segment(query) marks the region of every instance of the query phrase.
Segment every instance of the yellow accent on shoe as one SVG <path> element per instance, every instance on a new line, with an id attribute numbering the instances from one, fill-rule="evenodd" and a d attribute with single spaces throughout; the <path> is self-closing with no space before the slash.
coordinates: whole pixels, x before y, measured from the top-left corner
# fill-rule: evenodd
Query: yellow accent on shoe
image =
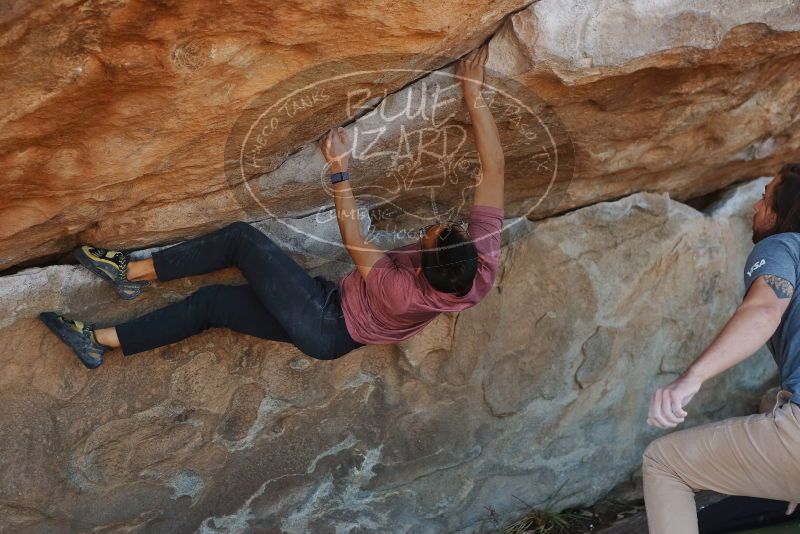
<path id="1" fill-rule="evenodd" d="M 95 259 L 113 266 L 115 269 L 119 270 L 119 266 L 116 263 L 101 256 L 98 256 L 89 252 L 89 246 L 81 246 L 86 255 Z M 107 254 L 111 252 L 110 250 Z M 112 255 L 111 257 L 113 257 L 113 253 Z"/>

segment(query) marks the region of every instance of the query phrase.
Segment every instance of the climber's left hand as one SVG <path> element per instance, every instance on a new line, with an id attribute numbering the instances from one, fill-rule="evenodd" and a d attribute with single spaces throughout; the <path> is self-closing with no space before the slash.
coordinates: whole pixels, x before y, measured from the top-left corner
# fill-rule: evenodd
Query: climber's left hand
<path id="1" fill-rule="evenodd" d="M 328 172 L 333 173 L 347 171 L 349 164 L 349 159 L 352 148 L 351 143 L 344 128 L 340 127 L 329 130 L 321 139 L 319 144 L 320 149 L 326 161 L 330 167 Z"/>

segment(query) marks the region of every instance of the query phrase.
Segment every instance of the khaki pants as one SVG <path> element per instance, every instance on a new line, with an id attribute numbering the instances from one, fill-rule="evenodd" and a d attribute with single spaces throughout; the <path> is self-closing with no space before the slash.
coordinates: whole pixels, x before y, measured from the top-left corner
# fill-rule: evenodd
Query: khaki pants
<path id="1" fill-rule="evenodd" d="M 784 390 L 778 393 L 775 405 L 771 413 L 732 418 L 671 433 L 654 440 L 646 449 L 643 456 L 643 477 L 645 501 L 650 534 L 698 534 L 698 528 L 694 491 L 711 490 L 722 494 L 758 497 L 793 502 L 800 502 L 800 406 L 788 401 L 791 393 Z"/>

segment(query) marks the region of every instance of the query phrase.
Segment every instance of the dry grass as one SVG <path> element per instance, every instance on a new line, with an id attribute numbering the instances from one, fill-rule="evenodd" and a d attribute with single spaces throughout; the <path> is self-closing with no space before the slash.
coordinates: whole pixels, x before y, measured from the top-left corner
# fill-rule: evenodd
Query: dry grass
<path id="1" fill-rule="evenodd" d="M 532 511 L 502 529 L 502 534 L 574 534 L 577 528 L 582 528 L 586 526 L 587 519 L 579 515 L 567 512 Z"/>
<path id="2" fill-rule="evenodd" d="M 570 511 L 554 512 L 553 508 L 558 501 L 563 499 L 558 497 L 568 481 L 564 482 L 544 504 L 541 509 L 536 509 L 518 497 L 511 495 L 523 504 L 528 511 L 525 515 L 502 528 L 499 534 L 572 534 L 583 531 L 590 525 L 591 519 L 585 515 L 574 513 Z"/>

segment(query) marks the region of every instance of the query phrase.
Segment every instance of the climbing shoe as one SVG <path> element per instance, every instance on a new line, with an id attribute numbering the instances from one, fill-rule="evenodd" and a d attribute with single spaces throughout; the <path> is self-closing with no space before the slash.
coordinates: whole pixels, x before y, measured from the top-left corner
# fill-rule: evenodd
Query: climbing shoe
<path id="1" fill-rule="evenodd" d="M 63 342 L 69 346 L 87 368 L 94 369 L 103 363 L 103 354 L 112 348 L 99 343 L 95 336 L 95 324 L 87 324 L 81 321 L 71 320 L 53 312 L 43 312 L 39 314 L 41 321 Z"/>
<path id="2" fill-rule="evenodd" d="M 142 292 L 142 288 L 150 284 L 150 281 L 130 281 L 127 277 L 127 272 L 129 256 L 121 251 L 116 251 L 84 245 L 74 251 L 74 256 L 80 263 L 94 273 L 111 281 L 119 295 L 124 299 L 129 300 L 137 297 Z"/>

